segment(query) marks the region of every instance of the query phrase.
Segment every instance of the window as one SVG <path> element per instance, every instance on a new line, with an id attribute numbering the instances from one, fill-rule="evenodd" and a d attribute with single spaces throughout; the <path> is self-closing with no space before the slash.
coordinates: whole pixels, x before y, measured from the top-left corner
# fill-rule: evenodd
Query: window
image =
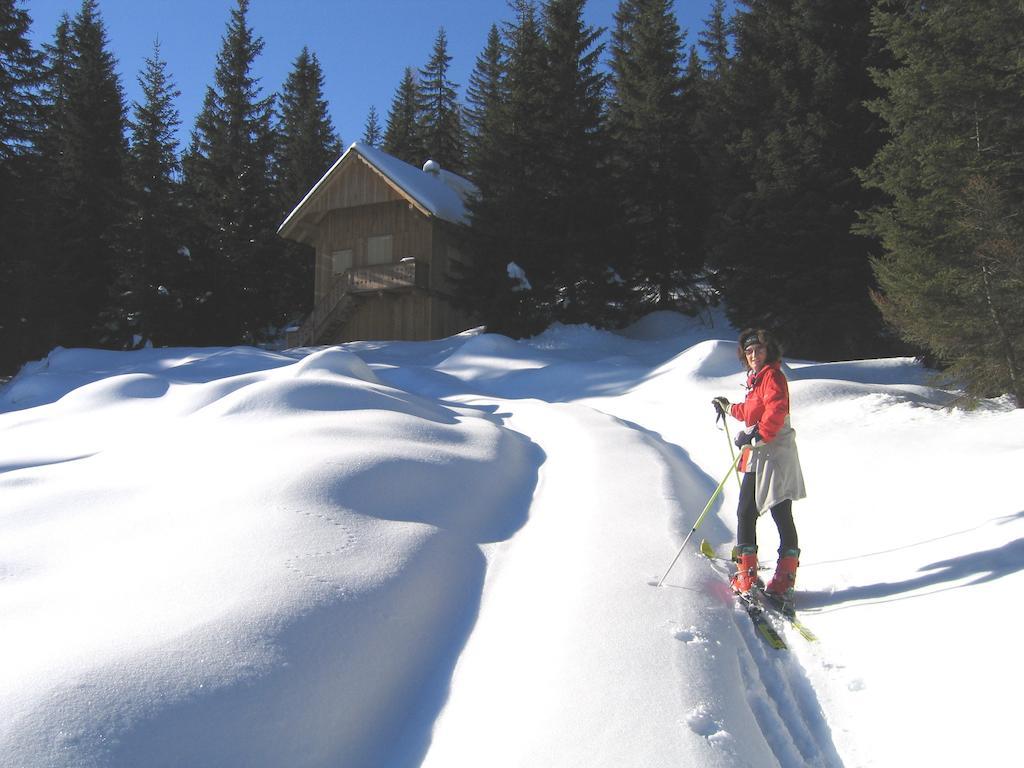
<path id="1" fill-rule="evenodd" d="M 449 244 L 447 247 L 448 271 L 449 276 L 458 277 L 465 275 L 466 263 L 462 253 Z"/>
<path id="2" fill-rule="evenodd" d="M 388 264 L 393 263 L 393 235 L 372 236 L 367 239 L 367 265 Z"/>
<path id="3" fill-rule="evenodd" d="M 336 250 L 331 254 L 332 264 L 332 274 L 339 275 L 353 267 L 354 259 L 354 253 L 352 249 Z"/>

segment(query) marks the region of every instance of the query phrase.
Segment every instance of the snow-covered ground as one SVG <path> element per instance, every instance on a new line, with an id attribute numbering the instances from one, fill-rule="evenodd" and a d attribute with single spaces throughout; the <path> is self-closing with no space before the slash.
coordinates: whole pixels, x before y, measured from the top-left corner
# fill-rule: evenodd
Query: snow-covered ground
<path id="1" fill-rule="evenodd" d="M 1018 615 L 1013 607 L 1024 586 L 1024 496 L 1015 472 L 1024 462 L 1024 411 L 994 400 L 971 412 L 945 409 L 953 394 L 929 387 L 928 373 L 908 358 L 823 364 L 788 361 L 793 415 L 810 496 L 795 505 L 803 552 L 797 592 L 804 620 L 821 638 L 812 645 L 790 631 L 788 652 L 768 649 L 703 559 L 685 552 L 660 589 L 656 585 L 731 461 L 726 433 L 716 428 L 710 397 L 744 395 L 731 331 L 659 312 L 620 334 L 560 325 L 527 342 L 476 333 L 425 343 L 375 342 L 274 354 L 250 348 L 146 350 L 126 353 L 57 349 L 0 389 L 0 759 L 3 766 L 499 767 L 996 765 L 1016 752 Z M 726 550 L 732 538 L 737 487 L 732 480 L 698 534 Z M 768 519 L 760 523 L 761 551 L 769 561 L 778 541 Z"/>

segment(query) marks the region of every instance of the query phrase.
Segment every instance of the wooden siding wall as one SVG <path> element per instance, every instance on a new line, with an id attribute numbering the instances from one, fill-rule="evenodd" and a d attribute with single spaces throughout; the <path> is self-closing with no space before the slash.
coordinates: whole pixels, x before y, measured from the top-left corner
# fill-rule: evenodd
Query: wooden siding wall
<path id="1" fill-rule="evenodd" d="M 436 301 L 422 291 L 412 291 L 361 298 L 359 307 L 343 328 L 343 338 L 338 338 L 337 342 L 360 340 L 427 340 L 431 338 L 431 304 Z"/>
<path id="2" fill-rule="evenodd" d="M 316 216 L 340 208 L 349 208 L 386 202 L 402 200 L 402 196 L 383 180 L 381 176 L 359 157 L 355 156 L 342 167 L 324 190 L 311 202 L 306 216 Z"/>
<path id="3" fill-rule="evenodd" d="M 463 312 L 454 308 L 444 299 L 417 290 L 415 291 L 360 298 L 360 306 L 341 330 L 339 337 L 330 341 L 334 343 L 363 340 L 429 340 L 450 336 L 472 327 L 476 324 Z"/>
<path id="4" fill-rule="evenodd" d="M 432 229 L 429 221 L 404 200 L 330 211 L 320 224 L 320 234 L 317 249 L 315 284 L 315 297 L 318 302 L 328 289 L 333 279 L 332 253 L 339 250 L 352 249 L 354 267 L 367 266 L 367 241 L 370 236 L 393 235 L 393 260 L 396 264 L 403 258 L 410 257 L 427 262 L 431 262 L 432 244 Z"/>

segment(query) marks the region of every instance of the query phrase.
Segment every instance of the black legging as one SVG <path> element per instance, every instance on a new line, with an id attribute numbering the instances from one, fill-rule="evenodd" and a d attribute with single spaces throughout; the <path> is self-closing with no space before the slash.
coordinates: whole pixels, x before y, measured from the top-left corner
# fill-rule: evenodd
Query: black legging
<path id="1" fill-rule="evenodd" d="M 755 497 L 755 473 L 749 472 L 744 474 L 741 486 L 737 514 L 737 545 L 741 547 L 746 546 L 756 546 L 756 526 L 758 515 Z M 787 499 L 772 507 L 771 512 L 779 533 L 780 549 L 798 549 L 798 537 L 792 513 L 792 501 Z"/>

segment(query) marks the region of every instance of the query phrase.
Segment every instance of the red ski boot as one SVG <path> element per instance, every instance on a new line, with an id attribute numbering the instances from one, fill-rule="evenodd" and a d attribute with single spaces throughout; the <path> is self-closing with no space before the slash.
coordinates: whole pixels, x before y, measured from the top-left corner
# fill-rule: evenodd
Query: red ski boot
<path id="1" fill-rule="evenodd" d="M 732 588 L 738 593 L 745 594 L 751 591 L 757 584 L 757 547 L 745 546 L 736 548 L 737 571 L 731 579 Z"/>
<path id="2" fill-rule="evenodd" d="M 766 593 L 771 597 L 783 603 L 792 603 L 794 598 L 796 575 L 799 562 L 800 549 L 793 549 L 780 550 L 775 573 L 765 589 Z"/>

